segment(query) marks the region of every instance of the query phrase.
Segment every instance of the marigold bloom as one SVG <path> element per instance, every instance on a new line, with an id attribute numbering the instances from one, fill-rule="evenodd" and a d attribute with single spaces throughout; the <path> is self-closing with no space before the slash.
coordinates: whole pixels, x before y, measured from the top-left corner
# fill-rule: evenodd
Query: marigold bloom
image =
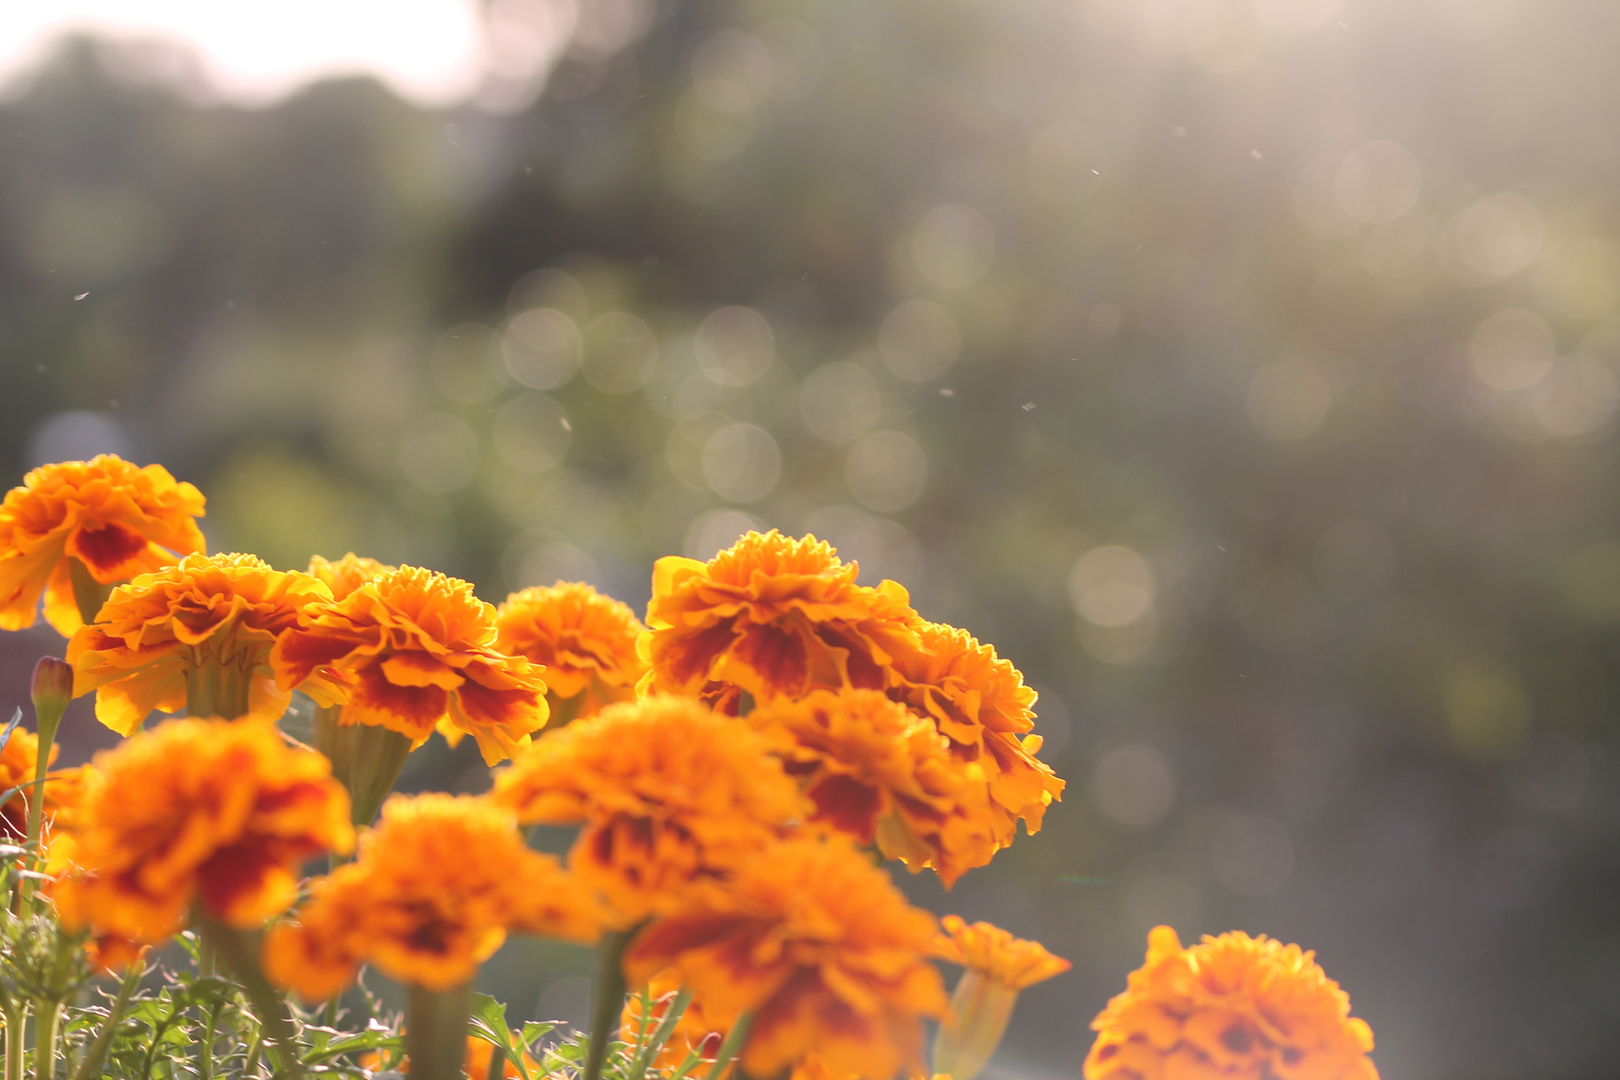
<path id="1" fill-rule="evenodd" d="M 747 722 L 775 739 L 790 774 L 800 778 L 815 809 L 813 818 L 868 844 L 875 841 L 884 855 L 905 861 L 914 872 L 933 866 L 949 886 L 967 869 L 987 863 L 998 847 L 984 813 L 984 773 L 977 765 L 958 762 L 934 724 L 877 691 L 847 688 L 837 691 L 817 690 L 800 700 L 776 699 L 755 708 Z"/>
<path id="2" fill-rule="evenodd" d="M 1039 830 L 1046 807 L 1059 798 L 1066 784 L 1036 757 L 1042 738 L 1027 733 L 1032 730 L 1036 695 L 1014 666 L 962 629 L 918 620 L 914 625 L 920 648 L 897 654 L 889 673 L 890 695 L 934 720 L 960 760 L 979 764 L 987 775 L 997 846 L 1006 847 L 1016 835 L 1016 823 L 1021 817 L 1029 834 Z"/>
<path id="3" fill-rule="evenodd" d="M 709 697 L 733 712 L 739 690 L 762 700 L 776 696 L 799 697 L 816 688 L 858 687 L 882 689 L 886 682 L 884 670 L 896 652 L 916 650 L 917 642 L 908 624 L 916 618 L 904 588 L 889 580 L 874 588 L 857 585 L 858 564 L 841 562 L 830 545 L 811 536 L 793 540 L 773 530 L 765 534 L 751 532 L 706 563 L 687 558 L 665 557 L 655 563 L 647 631 L 639 649 L 652 668 L 642 685 L 653 689 Z"/>
<path id="4" fill-rule="evenodd" d="M 395 571 L 397 567 L 349 552 L 334 563 L 318 555 L 311 557 L 308 573 L 328 586 L 335 601 L 341 601 L 363 584 L 377 579 Z"/>
<path id="5" fill-rule="evenodd" d="M 42 466 L 27 473 L 22 486 L 10 490 L 0 505 L 0 629 L 19 630 L 34 624 L 40 595 L 44 592 L 46 621 L 67 637 L 83 625 L 73 588 L 71 559 L 77 559 L 96 581 L 106 586 L 174 562 L 178 555 L 202 551 L 206 542 L 194 519 L 204 515 L 204 496 L 190 483 L 178 482 L 160 464 L 139 468 L 113 455 L 100 455 L 88 462 L 76 461 Z"/>
<path id="6" fill-rule="evenodd" d="M 684 903 L 647 927 L 631 944 L 625 955 L 625 972 L 634 986 L 667 967 L 675 967 L 711 1021 L 730 1025 L 747 1012 L 754 1020 L 740 1061 L 744 1073 L 772 1077 L 813 1050 L 833 1072 L 855 1072 L 871 1080 L 888 1080 L 903 1067 L 921 1062 L 921 1016 L 939 1015 L 945 1003 L 939 972 L 927 961 L 936 924 L 930 914 L 909 906 L 883 870 L 872 865 L 842 837 L 790 839 L 741 867 L 731 881 L 688 892 Z"/>
<path id="7" fill-rule="evenodd" d="M 979 922 L 970 926 L 958 916 L 948 915 L 941 921 L 946 933 L 934 941 L 937 957 L 967 968 L 952 996 L 950 1008 L 941 1024 L 934 1052 L 934 1067 L 961 1080 L 974 1080 L 999 1046 L 1020 991 L 1070 969 L 1069 962 L 1050 953 L 1037 942 L 1020 939 L 989 923 Z"/>
<path id="8" fill-rule="evenodd" d="M 497 609 L 498 648 L 511 655 L 521 655 L 542 666 L 555 713 L 561 700 L 575 701 L 570 715 L 575 719 L 591 716 L 610 703 L 634 699 L 635 687 L 647 668 L 637 653 L 637 640 L 645 628 L 627 605 L 601 594 L 588 584 L 559 582 L 552 586 L 529 588 L 513 594 Z"/>
<path id="9" fill-rule="evenodd" d="M 251 718 L 231 722 L 207 719 L 173 720 L 97 755 L 89 771 L 72 841 L 75 872 L 57 883 L 53 895 L 64 923 L 139 942 L 158 942 L 183 928 L 195 906 L 215 920 L 241 929 L 255 926 L 294 901 L 301 864 L 318 853 L 348 850 L 353 841 L 347 797 L 320 754 L 290 747 L 271 723 Z"/>
<path id="10" fill-rule="evenodd" d="M 290 694 L 276 688 L 267 660 L 276 636 L 295 624 L 301 612 L 330 600 L 329 590 L 316 579 L 301 573 L 276 571 L 253 555 L 223 554 L 211 556 L 187 555 L 179 563 L 139 577 L 113 590 L 96 623 L 81 628 L 68 643 L 67 660 L 74 665 L 76 695 L 96 690 L 96 718 L 120 734 L 129 735 L 153 709 L 171 713 L 185 707 L 200 711 L 207 707 L 196 701 L 200 688 L 211 695 L 218 693 L 221 680 L 233 684 L 248 681 L 248 715 L 276 718 L 284 711 Z"/>
<path id="11" fill-rule="evenodd" d="M 347 687 L 347 700 L 339 723 L 378 725 L 418 741 L 428 738 L 441 718 L 476 739 L 486 762 L 492 765 L 514 754 L 547 720 L 546 687 L 539 668 L 523 658 L 507 656 L 495 649 L 494 607 L 475 598 L 469 583 L 423 568 L 404 567 L 362 584 L 340 601 L 305 612 L 298 625 L 278 639 L 270 660 L 282 689 L 317 686 L 327 679 Z"/>
<path id="12" fill-rule="evenodd" d="M 1254 938 L 1235 930 L 1184 949 L 1173 929 L 1161 925 L 1150 932 L 1145 965 L 1128 976 L 1128 990 L 1113 998 L 1091 1026 L 1099 1033 L 1085 1062 L 1085 1080 L 1273 1080 L 1376 1080 L 1377 1072 L 1367 1053 L 1373 1049 L 1373 1033 L 1364 1021 L 1349 1016 L 1349 997 L 1315 962 L 1313 953 L 1263 937 Z"/>
<path id="13" fill-rule="evenodd" d="M 378 826 L 362 836 L 358 858 L 314 884 L 309 902 L 298 912 L 297 922 L 277 925 L 266 940 L 263 959 L 267 976 L 310 1000 L 326 999 L 349 985 L 359 964 L 366 961 L 396 980 L 441 992 L 466 983 L 512 931 L 588 942 L 599 933 L 600 913 L 592 897 L 551 857 L 526 847 L 513 814 L 484 798 L 433 793 L 411 797 L 395 795 L 384 804 Z"/>
<path id="14" fill-rule="evenodd" d="M 606 897 L 625 925 L 633 924 L 698 880 L 722 874 L 767 845 L 802 808 L 798 787 L 769 753 L 767 741 L 742 722 L 716 714 L 693 699 L 659 695 L 641 701 L 612 705 L 586 723 L 569 725 L 539 741 L 496 777 L 493 799 L 514 809 L 523 823 L 586 824 L 569 855 L 571 868 Z"/>
<path id="15" fill-rule="evenodd" d="M 495 1047 L 484 1039 L 468 1035 L 464 1068 L 469 1080 L 495 1080 L 490 1074 Z M 374 1050 L 359 1056 L 358 1064 L 363 1068 L 375 1072 L 382 1070 L 385 1063 L 382 1055 Z M 545 1075 L 541 1070 L 539 1064 L 528 1052 L 523 1051 L 523 1062 L 531 1080 L 538 1080 Z M 500 1075 L 507 1080 L 519 1080 L 523 1075 L 515 1063 L 507 1059 Z M 410 1057 L 405 1056 L 393 1067 L 396 1072 L 408 1075 L 411 1071 Z M 513 1030 L 510 1034 L 514 1045 L 521 1044 L 521 1035 Z"/>
<path id="16" fill-rule="evenodd" d="M 1007 931 L 986 922 L 967 923 L 958 915 L 945 915 L 941 921 L 945 933 L 935 940 L 935 953 L 940 959 L 959 965 L 1015 990 L 1021 990 L 1069 970 L 1070 962 L 1054 955 L 1038 942 L 1017 938 Z"/>

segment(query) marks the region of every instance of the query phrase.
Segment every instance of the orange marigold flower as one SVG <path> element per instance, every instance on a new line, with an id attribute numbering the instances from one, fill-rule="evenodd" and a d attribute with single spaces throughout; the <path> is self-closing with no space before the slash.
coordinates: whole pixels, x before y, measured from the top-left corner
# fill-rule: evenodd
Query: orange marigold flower
<path id="1" fill-rule="evenodd" d="M 914 872 L 933 866 L 949 886 L 966 870 L 987 863 L 997 848 L 983 805 L 984 771 L 975 764 L 958 762 L 933 724 L 876 690 L 846 689 L 835 691 L 817 690 L 800 700 L 776 699 L 754 709 L 747 722 L 776 739 L 789 772 L 801 780 L 815 809 L 814 818 L 867 844 L 875 842 L 886 857 L 903 859 Z"/>
<path id="2" fill-rule="evenodd" d="M 1084 1065 L 1085 1080 L 1158 1080 L 1162 1077 L 1221 1080 L 1376 1080 L 1377 1070 L 1367 1055 L 1373 1048 L 1373 1035 L 1366 1022 L 1349 1016 L 1350 997 L 1315 962 L 1313 952 L 1234 930 L 1184 949 L 1173 929 L 1161 925 L 1150 932 L 1145 965 L 1128 976 L 1128 990 L 1113 998 L 1091 1026 L 1099 1033 Z"/>
<path id="3" fill-rule="evenodd" d="M 72 841 L 75 872 L 57 883 L 53 895 L 64 923 L 136 942 L 158 942 L 184 927 L 194 906 L 218 921 L 239 928 L 253 927 L 288 906 L 296 896 L 299 869 L 308 858 L 327 851 L 347 851 L 354 842 L 347 797 L 322 755 L 289 746 L 271 723 L 251 718 L 231 722 L 207 719 L 174 720 L 98 754 L 84 781 L 85 789 Z"/>
<path id="4" fill-rule="evenodd" d="M 1050 953 L 1038 943 L 1013 937 L 1009 932 L 982 921 L 969 926 L 959 916 L 947 915 L 942 921 L 946 933 L 935 940 L 936 956 L 967 968 L 952 996 L 950 1008 L 940 1026 L 933 1059 L 934 1067 L 961 1080 L 973 1080 L 983 1069 L 1001 1042 L 1020 991 L 1070 969 L 1069 962 Z"/>
<path id="5" fill-rule="evenodd" d="M 610 703 L 634 699 L 636 684 L 647 668 L 637 653 L 637 640 L 645 628 L 627 605 L 601 594 L 588 584 L 559 582 L 552 586 L 530 588 L 510 595 L 497 611 L 498 647 L 509 654 L 523 656 L 544 667 L 554 713 L 563 700 L 573 700 L 572 719 L 591 716 Z"/>
<path id="6" fill-rule="evenodd" d="M 1015 836 L 1017 819 L 1022 818 L 1029 833 L 1038 832 L 1046 807 L 1059 798 L 1066 784 L 1036 757 L 1042 738 L 1032 734 L 1036 695 L 1016 668 L 962 629 L 918 620 L 914 625 L 920 648 L 898 654 L 890 671 L 890 695 L 934 720 L 960 760 L 980 763 L 988 780 L 998 846 L 1005 847 Z"/>
<path id="7" fill-rule="evenodd" d="M 339 723 L 378 725 L 419 741 L 427 738 L 441 719 L 476 739 L 486 763 L 494 765 L 528 744 L 530 734 L 545 725 L 549 715 L 540 668 L 521 657 L 507 656 L 496 649 L 495 608 L 477 599 L 469 583 L 423 568 L 404 567 L 362 584 L 340 601 L 305 612 L 298 625 L 278 639 L 270 660 L 282 689 L 319 687 L 325 679 L 346 687 L 347 699 Z"/>
<path id="8" fill-rule="evenodd" d="M 1069 970 L 1070 962 L 1054 955 L 1037 942 L 1017 938 L 1007 931 L 985 922 L 967 923 L 959 916 L 946 914 L 941 921 L 946 933 L 935 940 L 936 956 L 948 962 L 957 964 L 1016 990 L 1021 990 Z"/>
<path id="9" fill-rule="evenodd" d="M 174 562 L 177 555 L 203 551 L 205 540 L 194 519 L 204 515 L 204 496 L 190 483 L 177 481 L 160 464 L 139 468 L 113 455 L 100 455 L 88 462 L 76 461 L 42 466 L 27 473 L 22 486 L 10 490 L 0 505 L 0 629 L 19 630 L 34 624 L 40 595 L 45 594 L 45 618 L 64 636 L 72 636 L 83 624 L 74 594 L 71 560 L 77 560 L 95 581 L 106 586 Z"/>
<path id="10" fill-rule="evenodd" d="M 395 571 L 397 567 L 349 552 L 334 563 L 318 555 L 312 557 L 308 573 L 328 586 L 334 600 L 341 601 L 363 584 L 372 581 Z"/>
<path id="11" fill-rule="evenodd" d="M 485 798 L 434 793 L 411 797 L 395 795 L 383 807 L 379 824 L 362 837 L 357 859 L 315 882 L 309 902 L 298 912 L 297 922 L 277 925 L 266 939 L 263 961 L 269 978 L 311 1000 L 326 999 L 350 984 L 360 963 L 368 962 L 395 980 L 440 991 L 466 983 L 512 931 L 589 942 L 599 933 L 600 914 L 593 899 L 552 857 L 527 848 L 512 813 Z"/>
<path id="12" fill-rule="evenodd" d="M 710 1020 L 730 1026 L 746 1013 L 754 1018 L 741 1058 L 741 1071 L 754 1076 L 775 1076 L 813 1050 L 833 1072 L 854 1072 L 872 1080 L 888 1080 L 903 1067 L 921 1062 L 922 1018 L 943 1012 L 944 995 L 938 971 L 928 961 L 935 925 L 932 915 L 908 905 L 889 877 L 841 837 L 789 839 L 741 867 L 731 881 L 688 892 L 684 903 L 643 930 L 626 950 L 625 971 L 634 986 L 667 967 L 674 967 Z"/>
<path id="13" fill-rule="evenodd" d="M 495 1080 L 490 1073 L 495 1047 L 486 1040 L 468 1035 L 464 1068 L 468 1080 Z M 359 1056 L 358 1063 L 360 1067 L 375 1072 L 382 1071 L 387 1063 L 381 1053 L 370 1051 Z M 524 1065 L 531 1080 L 545 1077 L 538 1062 L 525 1050 L 522 1055 Z M 510 1080 L 517 1080 L 524 1075 L 509 1058 L 504 1063 L 500 1076 Z M 404 1074 L 412 1072 L 410 1058 L 405 1056 L 392 1066 L 393 1071 Z M 513 1030 L 510 1035 L 514 1045 L 521 1044 L 521 1034 Z"/>
<path id="14" fill-rule="evenodd" d="M 706 1074 L 723 1042 L 726 1029 L 710 1021 L 699 1003 L 694 1000 L 688 1003 L 668 1040 L 652 1062 L 654 1069 L 674 1071 L 694 1052 L 698 1053 L 701 1066 L 692 1071 L 698 1075 Z M 663 1020 L 681 988 L 680 973 L 671 967 L 653 975 L 644 988 L 652 1003 L 644 1022 L 641 995 L 633 991 L 628 997 L 621 1015 L 620 1039 L 631 1046 L 636 1046 L 643 1032 L 649 1040 Z"/>
<path id="15" fill-rule="evenodd" d="M 276 718 L 283 712 L 290 696 L 271 679 L 268 658 L 276 636 L 295 624 L 303 611 L 330 601 L 328 588 L 307 574 L 276 571 L 253 555 L 221 554 L 212 556 L 186 555 L 179 563 L 139 577 L 113 590 L 95 623 L 80 629 L 70 640 L 66 657 L 75 668 L 75 695 L 96 691 L 96 718 L 117 732 L 128 736 L 154 709 L 170 713 L 185 707 L 199 713 L 230 706 L 231 691 L 222 688 L 248 682 L 248 715 Z"/>
<path id="16" fill-rule="evenodd" d="M 858 564 L 841 562 L 830 545 L 811 536 L 793 540 L 773 530 L 765 534 L 751 532 L 706 563 L 679 557 L 660 558 L 655 565 L 646 632 L 639 649 L 652 668 L 642 684 L 656 690 L 709 697 L 734 712 L 738 691 L 762 700 L 776 696 L 801 697 L 811 689 L 850 686 L 882 689 L 885 684 L 884 670 L 896 652 L 916 650 L 916 639 L 908 624 L 915 616 L 904 588 L 889 580 L 874 588 L 857 585 Z"/>
<path id="17" fill-rule="evenodd" d="M 798 787 L 769 753 L 767 741 L 742 722 L 716 714 L 693 699 L 662 695 L 609 707 L 588 722 L 569 725 L 539 741 L 496 777 L 493 799 L 514 809 L 523 823 L 586 824 L 569 855 L 571 868 L 606 897 L 624 925 L 633 924 L 698 880 L 723 874 L 771 842 L 802 807 Z"/>

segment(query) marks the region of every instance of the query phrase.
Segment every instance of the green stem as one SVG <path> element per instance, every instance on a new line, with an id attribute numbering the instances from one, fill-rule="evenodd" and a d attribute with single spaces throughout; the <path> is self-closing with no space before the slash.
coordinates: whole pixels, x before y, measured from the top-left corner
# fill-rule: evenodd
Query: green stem
<path id="1" fill-rule="evenodd" d="M 36 1024 L 35 1047 L 35 1065 L 34 1074 L 37 1080 L 52 1080 L 55 1073 L 61 1005 L 56 1002 L 39 1002 L 40 1011 Z"/>
<path id="2" fill-rule="evenodd" d="M 410 1060 L 412 1080 L 460 1080 L 465 1062 L 469 1014 L 471 1010 L 471 985 L 465 984 L 445 991 L 436 991 L 413 985 L 409 990 L 405 1036 L 406 1050 Z"/>
<path id="3" fill-rule="evenodd" d="M 633 1080 L 643 1080 L 649 1066 L 662 1051 L 692 1001 L 692 993 L 683 986 L 669 1005 L 664 1015 L 650 1036 L 646 1037 L 646 1022 L 651 1013 L 651 996 L 643 992 L 642 1026 L 641 1033 L 644 1042 L 633 1064 L 630 1075 Z"/>
<path id="4" fill-rule="evenodd" d="M 350 793 L 352 822 L 357 826 L 372 824 L 382 803 L 396 782 L 411 751 L 411 741 L 407 736 L 376 725 L 364 724 L 342 724 L 342 705 L 316 709 L 314 724 L 314 747 L 331 761 L 334 775 Z"/>
<path id="5" fill-rule="evenodd" d="M 102 1074 L 102 1067 L 124 1013 L 143 973 L 143 964 L 138 960 L 131 963 L 117 994 L 111 1006 L 107 1017 L 73 1076 L 73 1080 L 89 1080 Z"/>
<path id="6" fill-rule="evenodd" d="M 624 1007 L 626 988 L 622 967 L 623 954 L 635 932 L 631 930 L 609 931 L 604 934 L 597 950 L 597 965 L 594 979 L 589 1044 L 582 1080 L 600 1080 L 608 1049 Z"/>
<path id="7" fill-rule="evenodd" d="M 268 983 L 259 967 L 257 934 L 232 928 L 206 917 L 198 921 L 204 943 L 212 945 L 216 953 L 243 988 L 259 1019 L 262 1029 L 268 1034 L 271 1051 L 278 1072 L 299 1080 L 304 1076 L 294 1029 L 284 997 Z"/>
<path id="8" fill-rule="evenodd" d="M 223 1000 L 216 1000 L 209 1012 L 204 1037 L 199 1046 L 198 1074 L 200 1080 L 212 1080 L 218 1022 L 223 1004 Z"/>
<path id="9" fill-rule="evenodd" d="M 87 625 L 94 623 L 101 609 L 115 586 L 97 581 L 82 561 L 75 557 L 69 557 L 71 579 L 75 602 L 83 622 Z"/>
<path id="10" fill-rule="evenodd" d="M 720 1080 L 734 1058 L 739 1056 L 746 1042 L 753 1018 L 752 1014 L 744 1013 L 736 1020 L 717 1053 L 715 1061 L 708 1075 L 708 1080 Z"/>
<path id="11" fill-rule="evenodd" d="M 229 720 L 246 715 L 249 710 L 249 696 L 252 674 L 251 665 L 222 663 L 216 659 L 203 658 L 200 649 L 194 649 L 187 665 L 187 715 L 195 717 L 217 717 Z"/>
<path id="12" fill-rule="evenodd" d="M 24 1080 L 24 1039 L 27 1016 L 27 1009 L 25 1003 L 14 1001 L 9 1003 L 5 1011 L 5 1047 L 4 1080 Z"/>

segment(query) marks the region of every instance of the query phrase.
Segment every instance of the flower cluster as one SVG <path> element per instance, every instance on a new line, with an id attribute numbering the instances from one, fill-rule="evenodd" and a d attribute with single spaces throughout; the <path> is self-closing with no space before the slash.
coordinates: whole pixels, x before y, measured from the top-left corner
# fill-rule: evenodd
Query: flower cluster
<path id="1" fill-rule="evenodd" d="M 1012 842 L 1019 819 L 1032 834 L 1065 785 L 1037 756 L 1042 741 L 1033 733 L 1035 695 L 1013 666 L 964 631 L 920 619 L 903 588 L 888 580 L 872 588 L 857 584 L 858 565 L 842 563 L 830 545 L 810 537 L 794 540 L 774 532 L 749 534 L 707 563 L 670 557 L 657 561 L 642 654 L 652 664 L 643 686 L 697 696 L 725 712 L 763 712 L 760 723 L 791 735 L 790 768 L 806 780 L 820 819 L 839 825 L 914 869 L 934 868 L 948 885 Z M 897 704 L 907 715 L 879 704 L 877 694 Z"/>
<path id="2" fill-rule="evenodd" d="M 1040 758 L 1032 691 L 1012 664 L 959 628 L 924 621 L 896 582 L 867 586 L 825 541 L 751 532 L 709 561 L 659 559 L 645 625 L 625 606 L 578 582 L 522 590 L 495 608 L 454 577 L 350 555 L 284 573 L 249 555 L 201 555 L 201 495 L 162 470 L 101 458 L 36 470 L 0 507 L 0 627 L 29 626 L 42 592 L 52 624 L 72 633 L 67 665 L 49 660 L 51 724 L 0 745 L 1 823 L 9 839 L 49 838 L 49 857 L 21 849 L 53 878 L 43 893 L 94 964 L 107 967 L 194 925 L 243 984 L 279 1070 L 297 1074 L 301 1051 L 283 992 L 318 1002 L 343 993 L 366 964 L 412 988 L 404 1042 L 353 1066 L 411 1068 L 420 1080 L 496 1073 L 489 1042 L 463 1044 L 473 977 L 511 934 L 601 944 L 597 1023 L 578 1072 L 599 1080 L 614 1027 L 633 1043 L 644 1076 L 688 1071 L 810 1080 L 889 1080 L 938 1074 L 974 1080 L 999 1045 L 1018 994 L 1070 966 L 1035 942 L 910 905 L 878 857 L 936 872 L 947 887 L 1041 822 L 1065 785 Z M 1370 1031 L 1348 1015 L 1348 999 L 1299 948 L 1233 933 L 1186 949 L 1166 927 L 1153 931 L 1147 963 L 1098 1019 L 1086 1079 L 1374 1080 Z M 486 795 L 387 795 L 410 752 L 434 732 L 475 739 L 488 766 L 507 760 Z M 70 674 L 74 694 L 95 693 L 98 719 L 130 738 L 81 771 L 45 773 Z M 295 688 L 315 699 L 314 752 L 275 726 Z M 501 1023 L 479 1029 L 504 1042 L 505 1075 L 538 1075 L 528 1044 Z M 578 828 L 565 862 L 530 848 L 523 828 Z M 937 961 L 965 969 L 949 999 Z M 192 714 L 138 733 L 150 712 Z M 309 860 L 326 855 L 331 873 L 302 881 Z M 930 1070 L 923 1029 L 940 1021 Z"/>

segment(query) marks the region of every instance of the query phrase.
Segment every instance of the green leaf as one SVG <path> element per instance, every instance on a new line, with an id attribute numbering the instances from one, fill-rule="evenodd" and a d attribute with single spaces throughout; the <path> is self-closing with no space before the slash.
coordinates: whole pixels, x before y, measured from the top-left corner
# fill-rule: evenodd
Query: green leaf
<path id="1" fill-rule="evenodd" d="M 523 1048 L 514 1045 L 507 1021 L 506 1006 L 487 994 L 475 993 L 472 999 L 472 1007 L 469 1019 L 469 1033 L 491 1044 L 503 1052 L 523 1080 L 530 1080 L 529 1071 L 523 1059 Z"/>

